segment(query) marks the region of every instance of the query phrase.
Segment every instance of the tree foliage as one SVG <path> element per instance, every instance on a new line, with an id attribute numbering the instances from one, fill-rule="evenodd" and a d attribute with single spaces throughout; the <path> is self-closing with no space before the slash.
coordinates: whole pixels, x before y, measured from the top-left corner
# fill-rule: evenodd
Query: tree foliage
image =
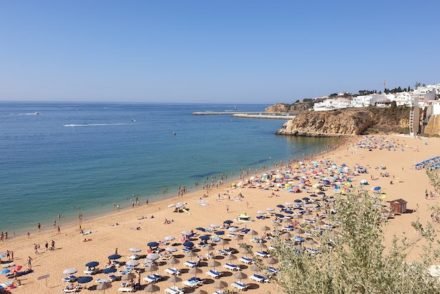
<path id="1" fill-rule="evenodd" d="M 319 254 L 308 254 L 303 245 L 294 246 L 288 241 L 282 241 L 282 238 L 276 238 L 275 245 L 275 254 L 280 261 L 280 272 L 278 276 L 278 282 L 285 293 L 440 293 L 440 283 L 438 279 L 430 276 L 427 271 L 428 267 L 436 261 L 439 256 L 435 241 L 435 233 L 432 226 L 422 226 L 418 221 L 412 225 L 420 234 L 420 238 L 416 240 L 400 239 L 395 238 L 390 248 L 385 248 L 383 230 L 386 218 L 382 201 L 373 195 L 364 192 L 344 195 L 337 195 L 335 205 L 336 214 L 331 215 L 331 221 L 337 227 L 313 238 L 318 242 L 314 247 L 319 250 Z M 408 262 L 408 253 L 421 239 L 425 239 L 423 253 L 417 261 Z"/>

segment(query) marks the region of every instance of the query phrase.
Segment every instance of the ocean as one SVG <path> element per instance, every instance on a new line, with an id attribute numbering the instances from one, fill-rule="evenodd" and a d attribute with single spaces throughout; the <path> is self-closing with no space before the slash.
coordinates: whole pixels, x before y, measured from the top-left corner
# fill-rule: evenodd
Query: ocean
<path id="1" fill-rule="evenodd" d="M 243 170 L 262 168 L 287 159 L 297 158 L 322 151 L 333 143 L 335 139 L 315 138 L 299 138 L 276 136 L 275 132 L 285 121 L 234 118 L 230 116 L 193 116 L 194 111 L 220 111 L 236 109 L 240 111 L 262 111 L 266 105 L 161 104 L 47 103 L 12 103 L 1 102 L 0 110 L 0 231 L 21 232 L 30 228 L 35 229 L 37 223 L 50 224 L 61 214 L 64 220 L 73 219 L 80 213 L 87 217 L 113 210 L 115 203 L 127 208 L 135 196 L 142 201 L 158 199 L 176 194 L 179 186 L 183 184 L 193 190 L 196 183 L 202 184 L 207 178 L 221 175 L 236 176 Z"/>

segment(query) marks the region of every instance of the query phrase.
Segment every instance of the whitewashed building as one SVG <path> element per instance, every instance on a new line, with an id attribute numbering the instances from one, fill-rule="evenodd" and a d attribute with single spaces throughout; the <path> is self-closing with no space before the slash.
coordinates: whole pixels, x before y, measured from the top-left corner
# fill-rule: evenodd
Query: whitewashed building
<path id="1" fill-rule="evenodd" d="M 352 99 L 351 104 L 352 107 L 366 107 L 379 105 L 383 105 L 391 102 L 392 101 L 387 95 L 383 94 L 372 94 L 370 95 L 363 95 L 355 97 Z"/>
<path id="2" fill-rule="evenodd" d="M 342 109 L 347 108 L 351 106 L 351 100 L 346 98 L 333 98 L 331 99 L 327 99 L 321 102 L 315 103 L 313 107 L 314 111 L 328 111 L 336 109 Z"/>

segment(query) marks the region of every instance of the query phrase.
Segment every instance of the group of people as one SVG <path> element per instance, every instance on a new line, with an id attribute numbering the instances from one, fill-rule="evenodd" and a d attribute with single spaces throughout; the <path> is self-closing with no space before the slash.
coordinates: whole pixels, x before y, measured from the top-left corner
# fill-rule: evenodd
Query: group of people
<path id="1" fill-rule="evenodd" d="M 8 232 L 4 232 L 2 231 L 0 235 L 0 241 L 2 241 L 2 242 L 7 240 L 8 238 Z"/>
<path id="2" fill-rule="evenodd" d="M 55 250 L 56 248 L 56 244 L 54 240 L 51 240 L 50 245 L 48 241 L 46 241 L 44 246 L 45 250 L 46 251 L 51 250 Z M 40 254 L 40 250 L 41 248 L 40 244 L 34 243 L 34 251 L 36 255 Z"/>

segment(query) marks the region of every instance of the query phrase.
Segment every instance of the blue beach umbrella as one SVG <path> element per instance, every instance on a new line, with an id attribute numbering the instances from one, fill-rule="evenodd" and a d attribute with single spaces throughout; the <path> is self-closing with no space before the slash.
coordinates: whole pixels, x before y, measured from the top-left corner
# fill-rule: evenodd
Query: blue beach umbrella
<path id="1" fill-rule="evenodd" d="M 90 282 L 94 279 L 90 276 L 81 276 L 83 277 L 79 277 L 77 280 L 78 283 L 81 284 L 85 284 Z"/>
<path id="2" fill-rule="evenodd" d="M 8 269 L 2 269 L 0 272 L 1 275 L 6 275 L 10 273 L 10 270 Z"/>
<path id="3" fill-rule="evenodd" d="M 110 268 L 106 268 L 102 271 L 104 274 L 108 274 L 115 273 L 117 271 L 115 267 L 108 267 Z"/>
<path id="4" fill-rule="evenodd" d="M 202 235 L 204 236 L 200 236 L 199 239 L 203 241 L 206 241 L 210 239 L 210 235 Z"/>
<path id="5" fill-rule="evenodd" d="M 116 260 L 121 258 L 121 255 L 115 254 L 111 254 L 113 255 L 108 256 L 108 259 L 112 260 Z"/>
<path id="6" fill-rule="evenodd" d="M 89 268 L 96 267 L 99 265 L 99 262 L 95 261 L 92 261 L 85 264 L 85 266 Z"/>
<path id="7" fill-rule="evenodd" d="M 147 243 L 147 246 L 151 247 L 149 248 L 154 247 L 158 247 L 159 245 L 159 243 L 157 242 L 153 242 L 155 241 Z"/>
<path id="8" fill-rule="evenodd" d="M 374 188 L 373 186 L 373 191 L 376 192 L 377 192 L 381 191 L 381 187 L 379 186 L 375 186 Z"/>
<path id="9" fill-rule="evenodd" d="M 206 231 L 206 229 L 202 227 L 197 227 L 196 230 L 204 232 Z"/>
<path id="10" fill-rule="evenodd" d="M 222 223 L 226 224 L 230 224 L 229 225 L 233 223 L 233 221 L 231 220 L 226 220 Z"/>
<path id="11" fill-rule="evenodd" d="M 215 231 L 214 233 L 218 236 L 224 235 L 226 233 L 223 231 Z"/>
<path id="12" fill-rule="evenodd" d="M 194 247 L 194 243 L 190 241 L 187 241 L 183 243 L 183 246 L 186 247 L 190 248 Z"/>

